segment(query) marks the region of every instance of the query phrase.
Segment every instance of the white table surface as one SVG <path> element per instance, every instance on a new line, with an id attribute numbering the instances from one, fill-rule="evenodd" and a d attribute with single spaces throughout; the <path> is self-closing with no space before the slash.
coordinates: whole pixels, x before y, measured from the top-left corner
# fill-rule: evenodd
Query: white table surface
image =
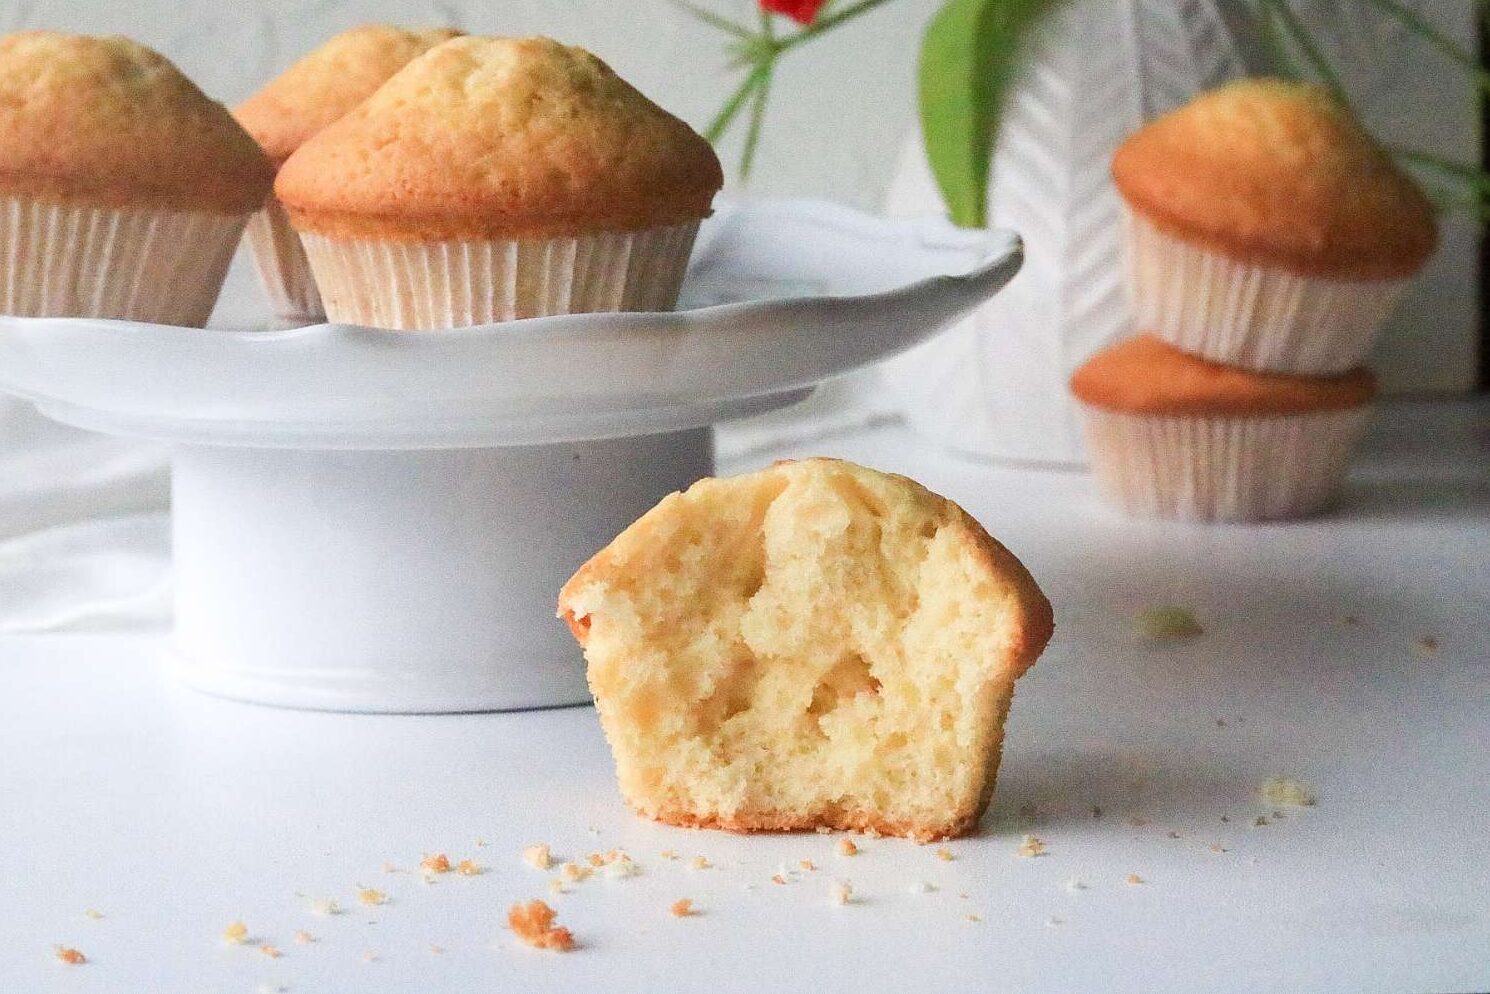
<path id="1" fill-rule="evenodd" d="M 614 793 L 609 758 L 592 709 L 454 717 L 346 716 L 282 711 L 207 698 L 172 685 L 155 636 L 56 636 L 0 639 L 0 990 L 11 992 L 449 992 L 473 990 L 715 991 L 1329 991 L 1446 992 L 1490 989 L 1490 404 L 1387 405 L 1340 511 L 1317 521 L 1248 528 L 1132 524 L 1100 506 L 1082 475 L 970 463 L 929 451 L 898 426 L 875 428 L 749 459 L 824 452 L 907 473 L 962 503 L 1026 561 L 1057 607 L 1057 635 L 1037 667 L 1019 684 L 997 796 L 981 836 L 951 844 L 952 862 L 903 840 L 862 840 L 859 856 L 838 856 L 831 836 L 744 837 L 660 827 L 631 816 Z M 646 870 L 633 879 L 587 881 L 556 897 L 518 855 L 523 844 L 542 841 L 566 856 L 624 846 Z M 545 897 L 582 944 L 567 956 L 524 948 L 502 927 L 509 903 Z M 1186 643 L 1147 644 L 1134 632 L 1134 614 L 1156 604 L 1184 604 L 1199 616 L 1206 634 Z M 1295 775 L 1317 790 L 1319 804 L 1256 828 L 1258 783 L 1271 774 Z M 424 884 L 411 870 L 426 851 L 477 859 L 489 872 Z M 221 942 L 221 929 L 239 918 L 282 958 Z M 769 877 L 805 856 L 820 867 L 780 887 Z M 860 899 L 842 908 L 829 900 L 834 880 L 849 879 Z M 82 949 L 90 963 L 70 968 L 53 960 L 56 944 Z M 357 883 L 387 891 L 390 905 L 358 907 Z M 1025 831 L 1045 839 L 1047 856 L 1015 855 Z M 331 918 L 311 914 L 311 900 L 325 895 L 349 910 Z M 674 920 L 667 907 L 689 896 L 702 913 Z M 697 853 L 715 867 L 688 868 Z"/>

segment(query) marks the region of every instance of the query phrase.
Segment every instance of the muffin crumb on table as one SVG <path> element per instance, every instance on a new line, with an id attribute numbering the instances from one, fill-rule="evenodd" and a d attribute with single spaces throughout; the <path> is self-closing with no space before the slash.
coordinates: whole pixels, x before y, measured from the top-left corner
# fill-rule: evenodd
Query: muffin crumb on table
<path id="1" fill-rule="evenodd" d="M 537 899 L 525 903 L 512 904 L 508 914 L 508 925 L 521 941 L 535 948 L 564 952 L 572 950 L 577 946 L 569 929 L 554 924 L 558 912 L 542 901 Z"/>

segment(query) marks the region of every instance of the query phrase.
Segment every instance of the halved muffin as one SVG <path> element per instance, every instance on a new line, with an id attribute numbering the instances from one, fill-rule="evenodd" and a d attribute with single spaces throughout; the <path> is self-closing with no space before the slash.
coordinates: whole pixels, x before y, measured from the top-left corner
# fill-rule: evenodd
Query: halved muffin
<path id="1" fill-rule="evenodd" d="M 992 794 L 1014 681 L 1033 664 L 1052 633 L 1051 606 L 1022 564 L 958 506 L 908 479 L 828 458 L 783 463 L 733 479 L 706 479 L 663 500 L 581 568 L 560 592 L 559 611 L 586 650 L 589 681 L 615 759 L 621 793 L 638 812 L 667 823 L 739 830 L 849 829 L 935 840 L 972 831 Z"/>

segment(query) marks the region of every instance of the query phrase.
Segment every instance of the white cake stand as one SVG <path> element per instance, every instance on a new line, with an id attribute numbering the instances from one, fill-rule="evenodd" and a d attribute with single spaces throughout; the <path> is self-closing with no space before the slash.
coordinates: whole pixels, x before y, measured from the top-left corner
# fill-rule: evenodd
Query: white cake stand
<path id="1" fill-rule="evenodd" d="M 565 705 L 589 700 L 579 650 L 554 614 L 556 591 L 576 567 L 665 494 L 713 472 L 711 424 L 796 403 L 820 382 L 907 349 L 974 309 L 1004 286 L 1021 265 L 1021 243 L 1011 232 L 966 232 L 939 221 L 887 222 L 821 203 L 779 202 L 723 209 L 704 225 L 679 312 L 558 316 L 442 332 L 398 332 L 332 325 L 266 332 L 204 330 L 103 320 L 0 318 L 0 389 L 31 400 L 47 416 L 85 429 L 173 442 L 173 534 L 176 577 L 176 650 L 183 679 L 210 693 L 283 706 L 374 712 L 449 712 Z"/>

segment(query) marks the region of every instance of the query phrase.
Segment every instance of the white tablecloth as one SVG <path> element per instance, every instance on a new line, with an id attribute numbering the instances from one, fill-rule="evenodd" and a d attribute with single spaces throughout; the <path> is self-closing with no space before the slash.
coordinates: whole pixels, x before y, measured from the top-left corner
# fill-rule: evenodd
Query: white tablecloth
<path id="1" fill-rule="evenodd" d="M 129 628 L 164 624 L 169 612 L 168 481 L 165 449 L 159 445 L 121 440 L 67 428 L 42 417 L 28 404 L 0 396 L 0 634 L 65 629 Z"/>

